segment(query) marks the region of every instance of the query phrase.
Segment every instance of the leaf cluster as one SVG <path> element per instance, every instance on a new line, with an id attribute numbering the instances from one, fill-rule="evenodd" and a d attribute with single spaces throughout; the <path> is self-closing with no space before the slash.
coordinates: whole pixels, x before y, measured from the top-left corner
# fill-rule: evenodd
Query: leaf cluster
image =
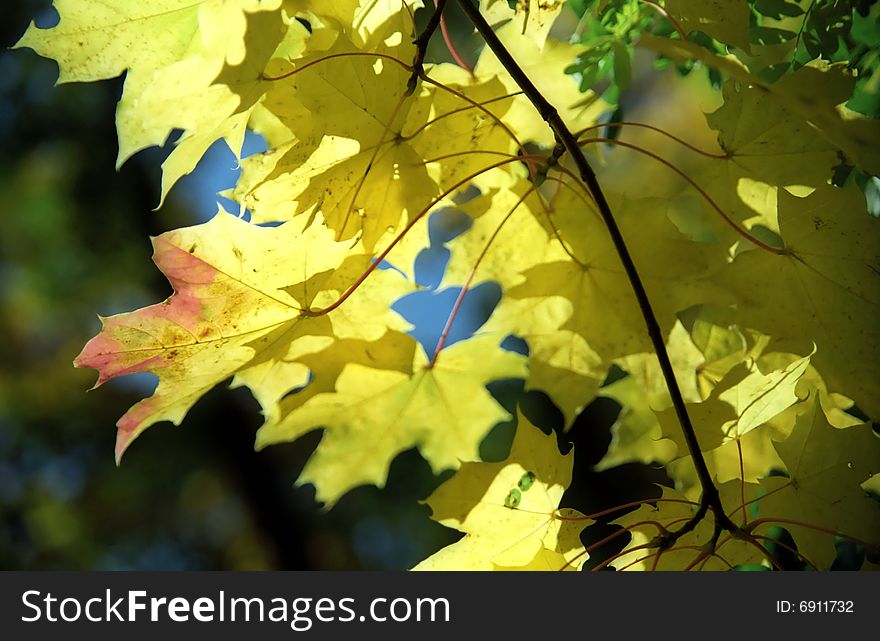
<path id="1" fill-rule="evenodd" d="M 393 458 L 415 447 L 435 472 L 457 471 L 426 500 L 435 519 L 465 536 L 424 561 L 417 569 L 641 569 L 781 568 L 780 545 L 807 567 L 831 567 L 837 537 L 869 557 L 877 553 L 880 513 L 876 500 L 880 445 L 869 420 L 878 416 L 880 236 L 862 190 L 880 170 L 880 127 L 869 104 L 876 70 L 876 9 L 835 2 L 698 2 L 483 0 L 481 12 L 597 170 L 611 210 L 643 282 L 660 332 L 659 344 L 645 332 L 645 311 L 632 296 L 633 278 L 608 234 L 603 203 L 526 96 L 511 67 L 485 48 L 472 69 L 425 59 L 415 0 L 316 2 L 309 0 L 149 0 L 55 0 L 61 21 L 52 29 L 29 28 L 19 43 L 59 62 L 60 81 L 87 81 L 127 74 L 117 113 L 119 162 L 182 131 L 163 168 L 163 197 L 218 139 L 239 155 L 247 129 L 264 136 L 268 150 L 241 160 L 243 175 L 227 196 L 239 205 L 200 225 L 172 230 L 153 239 L 154 261 L 175 290 L 166 301 L 102 319 L 103 330 L 86 345 L 74 364 L 99 371 L 96 386 L 118 376 L 147 371 L 160 378 L 154 394 L 133 406 L 117 423 L 117 460 L 146 429 L 165 420 L 178 425 L 201 396 L 224 380 L 250 390 L 264 414 L 257 449 L 324 431 L 300 478 L 327 508 L 359 484 L 385 485 Z M 613 399 L 622 407 L 600 470 L 631 463 L 664 466 L 670 482 L 653 496 L 588 515 L 563 505 L 578 453 L 561 453 L 556 435 L 545 435 L 519 410 L 515 417 L 488 392 L 491 385 L 511 378 L 547 395 L 563 416 L 560 440 L 597 395 Z M 634 48 L 686 71 L 701 70 L 717 87 L 713 112 L 676 124 L 625 121 L 617 103 L 632 83 Z M 456 209 L 470 220 L 469 229 L 446 244 L 450 257 L 441 285 L 459 293 L 435 346 L 420 344 L 393 305 L 417 291 L 415 261 L 429 245 L 428 217 L 441 209 Z M 499 285 L 502 298 L 487 323 L 469 338 L 452 343 L 449 333 L 466 292 L 488 281 Z M 519 423 L 504 461 L 480 461 L 480 444 L 498 423 Z M 590 530 L 597 521 L 617 526 L 613 534 L 596 541 Z M 659 367 L 655 351 L 664 345 L 675 377 Z M 611 540 L 619 547 L 601 559 L 589 556 Z M 693 419 L 693 435 L 680 424 L 682 410 Z M 514 336 L 526 349 L 508 350 Z"/>

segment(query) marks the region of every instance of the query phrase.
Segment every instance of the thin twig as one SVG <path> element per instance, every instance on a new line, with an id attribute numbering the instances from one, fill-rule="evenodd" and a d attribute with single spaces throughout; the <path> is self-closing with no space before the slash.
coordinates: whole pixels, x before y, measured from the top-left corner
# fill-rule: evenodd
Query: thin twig
<path id="1" fill-rule="evenodd" d="M 732 228 L 736 233 L 760 249 L 776 255 L 788 255 L 792 252 L 786 247 L 778 248 L 767 244 L 754 236 L 736 222 L 714 201 L 710 195 L 685 172 L 669 161 L 655 153 L 631 143 L 615 139 L 600 137 L 594 137 L 579 141 L 580 145 L 603 143 L 627 148 L 649 157 L 672 170 L 694 188 L 705 201 L 718 213 L 728 226 Z"/>
<path id="2" fill-rule="evenodd" d="M 427 48 L 431 38 L 440 24 L 447 0 L 437 0 L 434 11 L 426 26 L 413 43 L 417 49 L 412 66 L 413 70 L 407 84 L 405 95 L 412 95 L 418 83 L 419 78 L 425 76 L 423 63 L 427 52 Z"/>
<path id="3" fill-rule="evenodd" d="M 643 3 L 668 20 L 682 40 L 687 40 L 687 35 L 684 30 L 675 18 L 663 7 L 651 0 L 641 0 Z"/>
<path id="4" fill-rule="evenodd" d="M 714 153 L 703 150 L 690 143 L 659 127 L 647 123 L 624 121 L 614 121 L 610 122 L 604 122 L 585 127 L 574 134 L 578 139 L 585 133 L 593 130 L 612 127 L 616 128 L 629 127 L 641 128 L 653 131 L 662 135 L 678 143 L 694 152 L 709 158 L 718 159 L 728 159 L 731 154 L 723 153 Z"/>

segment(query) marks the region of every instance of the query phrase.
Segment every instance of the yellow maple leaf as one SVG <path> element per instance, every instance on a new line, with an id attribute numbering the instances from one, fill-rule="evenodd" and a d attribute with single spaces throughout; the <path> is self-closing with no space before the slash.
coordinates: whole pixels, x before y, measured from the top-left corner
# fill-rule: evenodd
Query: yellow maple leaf
<path id="1" fill-rule="evenodd" d="M 480 0 L 480 11 L 488 22 L 493 25 L 511 24 L 511 31 L 526 37 L 541 49 L 546 44 L 550 30 L 565 6 L 565 0 L 517 0 L 512 4 L 505 0 Z"/>
<path id="2" fill-rule="evenodd" d="M 568 424 L 591 398 L 603 380 L 608 367 L 623 356 L 651 351 L 652 347 L 644 328 L 644 321 L 608 233 L 597 214 L 569 189 L 561 190 L 547 225 L 554 228 L 552 241 L 566 248 L 561 258 L 536 265 L 523 273 L 526 281 L 508 290 L 486 327 L 520 336 L 530 345 L 530 386 L 546 391 L 561 408 Z M 716 296 L 700 278 L 712 265 L 725 259 L 722 247 L 687 240 L 667 218 L 664 203 L 658 199 L 631 199 L 610 195 L 612 209 L 641 274 L 664 333 L 671 331 L 678 311 Z"/>
<path id="3" fill-rule="evenodd" d="M 231 196 L 251 211 L 255 222 L 283 221 L 319 209 L 340 240 L 358 237 L 367 251 L 380 251 L 425 206 L 430 205 L 437 189 L 421 157 L 401 133 L 414 98 L 405 96 L 408 70 L 382 56 L 389 56 L 407 65 L 415 52 L 408 40 L 392 46 L 370 41 L 362 48 L 340 33 L 328 48 L 312 52 L 293 62 L 292 69 L 275 75 L 263 105 L 290 130 L 289 141 L 243 163 L 243 174 Z"/>
<path id="4" fill-rule="evenodd" d="M 880 416 L 880 404 L 875 393 L 875 381 L 880 380 L 880 304 L 877 258 L 880 253 L 879 223 L 867 214 L 864 196 L 857 187 L 841 188 L 826 185 L 803 199 L 779 192 L 779 227 L 786 252 L 780 255 L 758 250 L 742 252 L 717 276 L 716 283 L 734 293 L 741 323 L 773 337 L 767 351 L 806 353 L 815 341 L 816 354 L 810 359 L 832 392 L 841 392 L 850 397 L 870 416 Z"/>
<path id="5" fill-rule="evenodd" d="M 842 105 L 852 94 L 855 79 L 843 63 L 830 64 L 822 59 L 813 61 L 775 83 L 768 83 L 752 73 L 741 61 L 732 56 L 717 56 L 698 44 L 691 42 L 658 37 L 646 33 L 641 35 L 639 44 L 677 60 L 696 60 L 721 71 L 744 84 L 759 87 L 772 96 L 779 106 L 795 114 L 814 128 L 815 134 L 842 151 L 855 166 L 869 174 L 880 174 L 880 154 L 876 141 L 880 135 L 880 121 L 863 117 L 847 110 Z"/>
<path id="6" fill-rule="evenodd" d="M 205 2 L 189 0 L 156 0 L 136 4 L 122 0 L 55 0 L 54 5 L 60 17 L 58 25 L 49 29 L 40 29 L 33 22 L 16 47 L 30 47 L 45 57 L 57 60 L 59 64 L 59 82 L 91 81 L 118 76 L 127 69 L 132 75 L 147 74 L 185 56 L 193 40 L 197 35 L 199 14 Z M 144 32 L 151 32 L 154 37 L 144 37 Z"/>
<path id="7" fill-rule="evenodd" d="M 669 407 L 671 403 L 666 381 L 661 372 L 656 356 L 650 353 L 623 357 L 619 363 L 630 375 L 600 388 L 599 395 L 616 400 L 621 406 L 621 412 L 611 428 L 612 439 L 604 456 L 595 467 L 598 472 L 621 464 L 637 461 L 644 463 L 658 462 L 664 464 L 675 458 L 676 444 L 665 436 L 655 413 Z M 703 356 L 694 345 L 683 325 L 676 323 L 670 333 L 667 348 L 683 398 L 688 402 L 700 399 L 696 388 L 698 368 L 703 364 Z"/>
<path id="8" fill-rule="evenodd" d="M 795 190 L 801 195 L 825 184 L 839 161 L 837 148 L 817 134 L 809 123 L 787 108 L 765 90 L 757 86 L 738 86 L 732 79 L 723 86 L 724 105 L 706 117 L 709 125 L 718 132 L 718 142 L 727 158 L 707 160 L 692 176 L 695 182 L 708 192 L 722 210 L 740 224 L 759 224 L 778 232 L 776 205 L 778 189 L 784 187 Z M 724 231 L 720 217 L 716 217 L 716 228 L 719 233 Z"/>
<path id="9" fill-rule="evenodd" d="M 469 278 L 471 271 L 476 269 L 471 281 L 471 287 L 490 281 L 498 283 L 505 291 L 525 281 L 524 272 L 542 262 L 564 258 L 565 254 L 558 245 L 550 242 L 550 235 L 542 222 L 542 211 L 546 206 L 539 201 L 539 196 L 525 177 L 512 175 L 507 183 L 490 189 L 458 208 L 473 218 L 473 224 L 468 230 L 448 243 L 451 255 L 443 277 L 443 287 L 462 286 Z M 474 256 L 480 256 L 485 249 L 485 255 L 476 265 Z"/>
<path id="10" fill-rule="evenodd" d="M 416 349 L 407 371 L 379 369 L 374 364 L 346 363 L 335 380 L 335 391 L 310 395 L 273 423 L 265 424 L 257 433 L 257 447 L 293 440 L 319 427 L 327 428 L 320 444 L 300 476 L 299 483 L 313 483 L 317 489 L 317 499 L 331 505 L 350 488 L 364 484 L 384 485 L 390 463 L 397 454 L 416 445 L 435 472 L 457 467 L 460 461 L 478 459 L 479 444 L 493 426 L 511 417 L 484 387 L 494 380 L 525 377 L 525 358 L 518 354 L 500 349 L 498 336 L 479 335 L 442 349 L 433 363 L 422 349 Z M 444 429 L 431 428 L 441 424 Z"/>
<path id="11" fill-rule="evenodd" d="M 799 380 L 809 365 L 810 357 L 806 356 L 797 360 L 778 370 L 764 374 L 754 364 L 750 367 L 743 364 L 732 369 L 703 402 L 688 404 L 688 412 L 692 419 L 702 450 L 707 451 L 720 447 L 723 443 L 740 438 L 764 424 L 799 400 L 795 392 Z M 660 413 L 660 421 L 665 436 L 676 442 L 681 453 L 687 452 L 674 410 L 668 409 Z"/>
<path id="12" fill-rule="evenodd" d="M 57 26 L 44 30 L 32 25 L 16 45 L 31 47 L 41 55 L 58 60 L 60 71 L 59 82 L 88 81 L 113 77 L 126 72 L 125 85 L 116 115 L 119 140 L 118 166 L 136 152 L 152 145 L 163 145 L 173 129 L 184 129 L 184 134 L 164 164 L 162 199 L 181 176 L 191 172 L 210 144 L 224 137 L 235 154 L 239 153 L 251 110 L 263 94 L 261 75 L 271 55 L 285 39 L 302 43 L 308 33 L 297 21 L 283 22 L 279 1 L 235 0 L 228 2 L 221 0 L 153 0 L 136 4 L 122 0 L 73 2 L 60 0 L 54 4 L 61 18 Z M 288 42 L 286 52 L 298 46 Z"/>
<path id="13" fill-rule="evenodd" d="M 75 362 L 77 367 L 90 367 L 99 370 L 98 385 L 120 375 L 146 371 L 159 375 L 159 386 L 151 397 L 136 404 L 118 421 L 117 461 L 131 442 L 148 426 L 166 419 L 178 425 L 194 402 L 217 383 L 252 366 L 261 367 L 267 360 L 291 363 L 301 354 L 317 351 L 336 338 L 378 339 L 389 329 L 405 329 L 409 326 L 389 308 L 390 303 L 411 288 L 400 276 L 388 271 L 372 275 L 347 303 L 325 315 L 314 316 L 309 313 L 333 304 L 369 262 L 365 257 L 348 257 L 348 246 L 333 241 L 328 230 L 317 224 L 306 229 L 294 222 L 274 228 L 259 228 L 221 210 L 212 220 L 204 224 L 169 232 L 154 239 L 154 260 L 176 291 L 167 301 L 136 311 L 102 318 L 103 330 L 85 346 Z M 257 397 L 274 398 L 280 389 L 300 387 L 307 372 L 294 366 L 282 380 L 269 380 L 270 391 L 256 391 Z"/>
<path id="14" fill-rule="evenodd" d="M 880 542 L 880 506 L 859 487 L 880 471 L 880 439 L 873 433 L 870 425 L 865 424 L 839 429 L 830 426 L 814 395 L 800 415 L 789 438 L 774 445 L 788 472 L 788 477 L 773 476 L 760 481 L 767 494 L 758 501 L 759 517 L 789 530 L 802 554 L 820 567 L 828 568 L 835 557 L 834 531 L 877 546 Z"/>
<path id="15" fill-rule="evenodd" d="M 432 519 L 466 534 L 461 540 L 441 550 L 416 566 L 415 570 L 554 570 L 579 568 L 588 557 L 579 539 L 580 531 L 592 522 L 575 510 L 558 508 L 561 498 L 571 481 L 573 452 L 561 456 L 554 434 L 545 435 L 520 414 L 516 433 L 508 458 L 500 463 L 464 462 L 456 474 L 437 489 L 425 502 L 432 508 Z"/>

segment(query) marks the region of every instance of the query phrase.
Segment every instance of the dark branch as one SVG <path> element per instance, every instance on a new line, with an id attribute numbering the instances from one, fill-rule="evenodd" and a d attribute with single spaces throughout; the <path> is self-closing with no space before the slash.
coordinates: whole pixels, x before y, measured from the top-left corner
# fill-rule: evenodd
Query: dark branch
<path id="1" fill-rule="evenodd" d="M 424 69 L 423 65 L 429 43 L 431 38 L 436 31 L 440 24 L 447 0 L 437 0 L 434 11 L 432 15 L 424 29 L 413 42 L 417 49 L 412 66 L 413 70 L 408 82 L 405 95 L 409 96 L 414 92 L 417 85 L 418 79 L 424 76 Z"/>
<path id="2" fill-rule="evenodd" d="M 681 534 L 692 530 L 711 507 L 716 523 L 723 529 L 733 532 L 739 530 L 726 515 L 721 504 L 719 492 L 712 480 L 691 422 L 667 352 L 663 336 L 643 284 L 621 233 L 595 175 L 578 144 L 577 139 L 567 127 L 558 113 L 534 85 L 499 39 L 471 0 L 458 0 L 459 5 L 503 66 L 554 132 L 557 141 L 571 156 L 582 179 L 592 194 L 632 288 L 647 327 L 647 331 L 657 355 L 688 449 L 693 459 L 702 489 L 701 508 L 692 519 L 681 528 Z M 672 532 L 673 541 L 679 536 Z"/>

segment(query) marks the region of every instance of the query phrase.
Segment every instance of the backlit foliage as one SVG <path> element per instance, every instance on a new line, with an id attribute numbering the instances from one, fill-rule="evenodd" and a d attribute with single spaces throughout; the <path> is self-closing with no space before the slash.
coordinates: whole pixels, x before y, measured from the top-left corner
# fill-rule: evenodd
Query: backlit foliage
<path id="1" fill-rule="evenodd" d="M 238 155 L 247 129 L 263 135 L 269 150 L 242 160 L 242 178 L 228 194 L 241 208 L 153 238 L 154 260 L 175 290 L 167 301 L 103 319 L 103 330 L 83 348 L 75 365 L 98 370 L 98 383 L 138 371 L 158 375 L 158 389 L 118 420 L 117 460 L 146 429 L 162 420 L 180 424 L 199 397 L 224 380 L 250 389 L 265 417 L 256 439 L 258 449 L 325 429 L 301 477 L 327 507 L 359 484 L 384 485 L 393 457 L 415 446 L 436 473 L 458 470 L 426 500 L 438 522 L 465 533 L 461 540 L 423 561 L 417 569 L 580 569 L 589 559 L 597 569 L 727 569 L 744 566 L 780 567 L 779 545 L 806 567 L 830 568 L 838 540 L 871 557 L 880 542 L 880 509 L 875 498 L 880 446 L 869 420 L 880 416 L 880 224 L 866 212 L 880 171 L 876 34 L 880 10 L 865 3 L 782 0 L 668 1 L 626 0 L 482 0 L 482 13 L 588 154 L 647 289 L 705 459 L 735 532 L 719 532 L 711 512 L 669 546 L 662 539 L 699 513 L 701 486 L 629 283 L 591 194 L 578 177 L 569 154 L 554 154 L 554 135 L 488 46 L 471 68 L 429 60 L 418 78 L 416 36 L 432 7 L 415 0 L 54 0 L 61 21 L 49 30 L 31 26 L 18 44 L 58 61 L 61 83 L 127 75 L 117 111 L 119 162 L 182 131 L 163 167 L 162 198 L 218 139 Z M 510 455 L 502 462 L 480 462 L 480 443 L 496 424 L 512 418 L 486 388 L 505 379 L 524 379 L 526 389 L 543 391 L 561 411 L 566 429 L 597 395 L 614 399 L 623 407 L 599 470 L 633 462 L 665 466 L 671 482 L 653 498 L 588 516 L 560 505 L 579 459 L 520 415 Z M 473 224 L 452 242 L 442 286 L 468 288 L 495 281 L 503 294 L 489 321 L 468 339 L 426 351 L 391 305 L 414 290 L 414 260 L 428 244 L 428 218 L 442 208 L 459 208 Z M 625 90 L 648 92 L 645 101 L 663 101 L 635 71 L 651 63 L 679 70 L 673 84 L 703 73 L 716 88 L 712 110 L 674 135 L 659 123 L 625 121 Z M 588 532 L 599 516 L 614 520 L 621 553 L 591 560 Z M 527 355 L 506 349 L 510 335 L 525 341 Z M 774 540 L 781 525 L 794 543 Z"/>

